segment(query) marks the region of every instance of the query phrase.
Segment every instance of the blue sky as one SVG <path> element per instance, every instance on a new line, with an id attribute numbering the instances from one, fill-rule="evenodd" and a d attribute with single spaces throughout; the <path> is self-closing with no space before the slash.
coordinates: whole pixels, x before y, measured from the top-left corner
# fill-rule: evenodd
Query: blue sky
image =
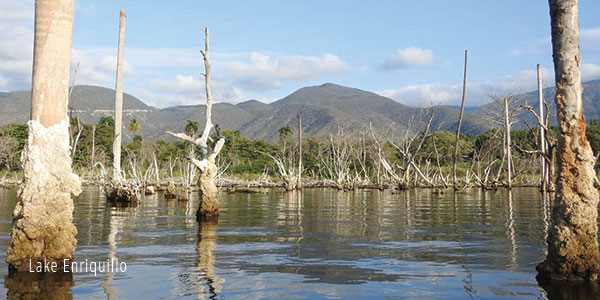
<path id="1" fill-rule="evenodd" d="M 213 71 L 213 93 L 216 101 L 235 103 L 251 99 L 269 102 L 279 99 L 301 87 L 331 82 L 375 92 L 409 105 L 426 105 L 430 103 L 458 104 L 460 96 L 464 50 L 469 49 L 469 86 L 466 103 L 476 105 L 488 102 L 487 92 L 528 91 L 535 88 L 535 64 L 543 64 L 546 85 L 553 85 L 548 1 L 315 1 L 197 1 L 185 0 L 163 1 L 104 1 L 78 0 L 77 4 L 73 40 L 73 66 L 79 64 L 75 84 L 93 84 L 113 88 L 119 12 L 123 8 L 127 13 L 124 90 L 157 107 L 180 104 L 198 104 L 204 101 L 201 57 L 198 51 L 203 45 L 202 27 L 210 27 Z M 30 86 L 31 50 L 33 35 L 33 0 L 0 0 L 0 34 L 4 37 L 0 43 L 0 91 L 26 89 Z M 600 79 L 600 1 L 582 0 L 580 4 L 581 44 L 584 80 Z"/>

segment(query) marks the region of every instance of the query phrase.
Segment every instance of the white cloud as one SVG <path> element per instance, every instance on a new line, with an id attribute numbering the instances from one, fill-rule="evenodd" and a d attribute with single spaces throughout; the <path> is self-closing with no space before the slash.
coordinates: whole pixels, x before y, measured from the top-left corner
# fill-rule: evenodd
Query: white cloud
<path id="1" fill-rule="evenodd" d="M 379 92 L 380 95 L 394 99 L 395 99 L 404 104 L 414 106 L 426 106 L 431 104 L 435 105 L 441 103 L 446 104 L 455 102 L 460 99 L 461 89 L 458 85 L 447 85 L 423 84 L 421 85 L 410 85 L 399 89 L 391 90 L 386 90 Z"/>
<path id="2" fill-rule="evenodd" d="M 0 74 L 0 90 L 2 90 L 8 87 L 8 80 L 4 78 L 5 77 Z"/>
<path id="3" fill-rule="evenodd" d="M 580 32 L 581 48 L 584 53 L 590 52 L 595 53 L 600 52 L 600 27 L 595 28 L 583 29 Z"/>
<path id="4" fill-rule="evenodd" d="M 158 79 L 151 80 L 139 95 L 145 101 L 154 106 L 163 107 L 173 105 L 197 105 L 206 103 L 204 77 L 199 78 L 192 75 L 184 75 L 178 74 L 174 80 Z M 217 80 L 211 80 L 211 89 L 214 102 L 222 102 L 235 103 L 247 100 L 240 89 L 233 86 L 229 83 Z"/>
<path id="5" fill-rule="evenodd" d="M 516 56 L 552 56 L 552 49 L 551 36 L 546 37 L 537 39 L 528 42 L 519 48 L 510 50 L 509 53 Z M 595 56 L 600 54 L 600 27 L 595 28 L 584 28 L 580 30 L 580 47 L 585 59 L 588 55 Z"/>
<path id="6" fill-rule="evenodd" d="M 30 87 L 33 50 L 33 2 L 27 1 L 13 1 L 1 0 L 0 5 L 0 45 L 0 71 L 3 75 L 3 84 L 0 89 L 5 90 L 20 90 Z"/>
<path id="7" fill-rule="evenodd" d="M 598 79 L 600 79 L 600 65 L 592 63 L 583 63 L 581 68 L 582 72 L 582 81 L 588 81 Z"/>
<path id="8" fill-rule="evenodd" d="M 436 60 L 431 50 L 414 47 L 408 47 L 410 48 L 398 49 L 396 53 L 390 56 L 380 64 L 380 68 L 389 70 L 393 69 L 397 69 L 413 67 L 423 67 L 432 65 L 436 63 Z"/>
<path id="9" fill-rule="evenodd" d="M 510 74 L 491 80 L 471 80 L 467 81 L 466 100 L 466 106 L 478 106 L 490 102 L 489 93 L 513 93 L 528 92 L 537 89 L 537 74 L 535 70 L 524 70 Z M 436 84 L 422 84 L 418 85 L 411 85 L 396 89 L 385 90 L 378 92 L 379 94 L 396 100 L 404 104 L 415 106 L 424 106 L 441 104 L 448 105 L 460 105 L 462 93 L 462 85 Z M 542 68 L 543 87 L 554 86 L 554 74 L 552 70 Z M 595 66 L 595 68 L 589 69 L 595 71 L 600 75 L 600 66 Z"/>
<path id="10" fill-rule="evenodd" d="M 249 90 L 261 91 L 278 88 L 283 81 L 297 81 L 304 82 L 324 76 L 329 75 L 338 75 L 346 73 L 352 70 L 351 66 L 333 54 L 325 54 L 321 56 L 306 56 L 294 55 L 286 56 L 282 55 L 278 56 L 271 56 L 257 52 L 253 52 L 249 58 L 249 63 L 237 61 L 230 62 L 225 66 L 224 73 L 231 78 L 233 82 Z"/>

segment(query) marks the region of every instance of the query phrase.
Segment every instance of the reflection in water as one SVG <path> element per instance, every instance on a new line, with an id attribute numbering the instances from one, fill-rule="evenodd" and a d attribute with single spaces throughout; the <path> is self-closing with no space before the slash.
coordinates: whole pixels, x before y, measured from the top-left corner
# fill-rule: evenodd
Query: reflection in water
<path id="1" fill-rule="evenodd" d="M 216 275 L 214 270 L 215 266 L 215 257 L 214 253 L 216 245 L 216 229 L 218 225 L 218 221 L 204 221 L 198 223 L 198 235 L 197 254 L 198 252 L 197 265 L 200 277 L 196 285 L 196 293 L 197 299 L 215 299 L 222 289 L 222 285 L 225 281 L 224 279 L 220 278 Z"/>
<path id="2" fill-rule="evenodd" d="M 41 273 L 15 272 L 5 276 L 4 287 L 8 289 L 7 294 L 7 300 L 30 299 L 47 299 L 60 300 L 73 299 L 71 289 L 74 284 L 73 280 L 72 273 L 57 272 L 55 273 Z"/>
<path id="3" fill-rule="evenodd" d="M 455 232 L 459 246 L 459 252 L 462 254 L 459 258 L 460 263 L 462 268 L 466 274 L 463 280 L 464 284 L 464 291 L 472 298 L 477 295 L 477 291 L 474 287 L 473 280 L 473 274 L 468 265 L 467 258 L 467 254 L 464 243 L 462 230 L 459 219 L 459 209 L 457 197 L 457 192 L 452 193 L 453 205 L 454 211 L 453 209 L 454 224 Z"/>
<path id="4" fill-rule="evenodd" d="M 511 189 L 507 191 L 508 205 L 508 211 L 506 223 L 507 232 L 507 236 L 510 246 L 510 269 L 516 272 L 517 266 L 518 268 L 517 261 L 517 249 L 515 233 L 513 205 L 512 193 Z"/>
<path id="5" fill-rule="evenodd" d="M 111 261 L 116 260 L 117 243 L 116 238 L 120 228 L 122 227 L 124 223 L 123 221 L 124 217 L 117 215 L 117 211 L 113 208 L 110 215 L 110 232 L 108 236 L 108 245 L 109 243 L 108 257 Z M 107 272 L 105 281 L 101 285 L 106 295 L 108 300 L 116 299 L 115 296 L 116 292 L 110 285 L 112 282 L 115 274 L 111 272 Z"/>
<path id="6" fill-rule="evenodd" d="M 565 283 L 558 284 L 556 283 L 542 281 L 538 283 L 540 284 L 546 294 L 547 299 L 555 300 L 561 300 L 600 299 L 600 288 L 598 282 L 589 282 L 573 284 Z"/>
<path id="7" fill-rule="evenodd" d="M 541 208 L 542 208 L 543 237 L 544 245 L 547 245 L 548 234 L 549 230 L 550 222 L 550 213 L 551 209 L 550 200 L 554 195 L 555 194 L 551 193 L 542 192 L 541 202 L 542 202 Z M 544 255 L 546 256 L 547 254 L 547 247 L 545 247 Z"/>
<path id="8" fill-rule="evenodd" d="M 11 213 L 16 201 L 16 191 L 0 190 L 0 275 L 6 283 L 0 286 L 0 294 L 17 298 L 27 292 L 43 297 L 95 299 L 183 299 L 206 298 L 247 299 L 323 299 L 327 298 L 356 299 L 370 298 L 431 299 L 538 299 L 591 299 L 598 290 L 592 286 L 539 286 L 535 278 L 535 266 L 545 255 L 550 203 L 534 188 L 515 188 L 510 195 L 503 191 L 483 191 L 476 189 L 440 194 L 424 189 L 398 192 L 361 190 L 346 192 L 328 189 L 307 189 L 290 193 L 274 190 L 267 194 L 219 194 L 222 213 L 218 224 L 196 222 L 194 209 L 198 204 L 198 196 L 191 195 L 190 201 L 167 202 L 161 193 L 139 200 L 138 207 L 113 208 L 106 205 L 106 199 L 94 188 L 86 188 L 81 196 L 75 198 L 74 222 L 78 229 L 78 245 L 75 256 L 78 260 L 104 261 L 114 256 L 127 263 L 127 272 L 116 274 L 73 273 L 73 278 L 55 280 L 47 279 L 29 281 L 7 277 L 6 250 L 10 243 Z"/>

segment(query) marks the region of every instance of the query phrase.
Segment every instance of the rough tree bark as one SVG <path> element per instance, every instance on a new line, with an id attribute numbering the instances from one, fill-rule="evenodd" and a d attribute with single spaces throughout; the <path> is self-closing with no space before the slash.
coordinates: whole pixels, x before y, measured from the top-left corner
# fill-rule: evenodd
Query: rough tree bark
<path id="1" fill-rule="evenodd" d="M 35 7 L 35 29 L 32 86 L 32 102 L 31 119 L 28 123 L 29 129 L 29 137 L 22 157 L 24 181 L 20 193 L 20 198 L 13 212 L 14 217 L 11 235 L 11 243 L 6 260 L 10 270 L 27 271 L 30 263 L 34 265 L 45 260 L 50 263 L 55 262 L 62 271 L 64 259 L 72 260 L 77 242 L 75 238 L 77 231 L 72 221 L 73 203 L 70 194 L 78 195 L 81 191 L 81 184 L 78 176 L 73 173 L 71 167 L 69 136 L 69 122 L 67 114 L 72 31 L 75 1 L 71 0 L 37 0 Z"/>
<path id="2" fill-rule="evenodd" d="M 206 104 L 206 123 L 201 137 L 196 139 L 184 133 L 174 133 L 167 130 L 167 133 L 176 137 L 190 142 L 198 146 L 202 153 L 202 159 L 198 160 L 191 156 L 187 158 L 200 170 L 199 184 L 200 204 L 197 213 L 197 218 L 199 221 L 215 219 L 219 217 L 219 203 L 217 199 L 217 194 L 218 190 L 214 181 L 215 176 L 217 173 L 217 166 L 215 161 L 225 142 L 224 138 L 220 133 L 218 125 L 213 125 L 211 120 L 212 110 L 212 97 L 210 84 L 211 66 L 209 60 L 209 30 L 205 27 L 205 50 L 201 51 L 205 66 L 205 73 L 203 74 L 205 78 Z M 208 145 L 208 141 L 212 127 L 214 127 L 217 134 L 216 140 L 213 141 L 212 149 Z"/>
<path id="3" fill-rule="evenodd" d="M 118 45 L 117 66 L 116 73 L 115 96 L 114 140 L 113 145 L 113 181 L 120 181 L 121 177 L 121 151 L 122 129 L 122 103 L 123 99 L 122 82 L 123 61 L 125 24 L 125 10 L 120 10 L 119 36 Z"/>
<path id="4" fill-rule="evenodd" d="M 463 84 L 462 93 L 461 108 L 457 127 L 455 145 L 454 149 L 453 162 L 453 185 L 455 190 L 459 189 L 458 188 L 457 181 L 457 166 L 458 148 L 460 136 L 460 132 L 464 114 L 465 99 L 466 93 L 467 68 L 467 58 L 468 52 L 466 49 L 465 52 L 464 71 Z"/>
<path id="5" fill-rule="evenodd" d="M 557 192 L 553 208 L 551 225 L 548 238 L 548 253 L 545 261 L 536 266 L 541 279 L 562 280 L 570 281 L 598 280 L 599 268 L 599 253 L 597 235 L 597 207 L 599 194 L 595 186 L 594 157 L 589 143 L 585 135 L 586 129 L 582 102 L 581 61 L 579 50 L 578 7 L 578 0 L 549 0 L 551 20 L 553 55 L 556 85 L 556 102 L 559 127 L 558 152 L 559 167 L 558 171 Z"/>

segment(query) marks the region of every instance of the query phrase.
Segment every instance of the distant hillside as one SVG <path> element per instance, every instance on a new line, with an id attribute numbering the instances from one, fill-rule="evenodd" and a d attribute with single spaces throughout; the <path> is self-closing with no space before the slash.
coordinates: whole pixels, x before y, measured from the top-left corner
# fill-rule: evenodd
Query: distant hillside
<path id="1" fill-rule="evenodd" d="M 586 120 L 595 119 L 600 119 L 600 80 L 594 80 L 583 83 L 583 103 Z M 557 125 L 556 112 L 556 106 L 554 102 L 554 87 L 549 87 L 544 89 L 543 90 L 543 95 L 551 110 L 550 125 Z M 516 106 L 525 105 L 526 103 L 534 108 L 536 112 L 539 111 L 538 91 L 533 91 L 523 94 L 522 98 L 519 102 L 514 104 Z M 490 103 L 478 107 L 472 112 L 481 115 L 489 114 L 490 110 L 494 109 L 494 105 Z M 524 112 L 520 119 L 525 119 L 530 125 L 534 126 L 537 122 L 530 112 Z M 524 128 L 527 126 L 522 122 L 516 123 L 516 128 Z"/>
<path id="2" fill-rule="evenodd" d="M 213 122 L 219 124 L 223 129 L 238 130 L 244 135 L 250 138 L 261 138 L 272 142 L 277 140 L 279 128 L 288 125 L 295 129 L 298 112 L 302 115 L 305 135 L 318 135 L 334 132 L 340 127 L 346 130 L 362 130 L 370 125 L 379 130 L 393 130 L 399 134 L 411 123 L 413 130 L 417 123 L 426 119 L 430 112 L 428 108 L 410 107 L 374 93 L 329 83 L 321 85 L 301 88 L 284 98 L 269 104 L 251 100 L 234 105 L 226 103 L 218 103 L 213 106 Z M 165 130 L 182 131 L 187 120 L 195 120 L 203 124 L 204 105 L 184 106 L 176 106 L 160 109 L 147 105 L 132 95 L 124 94 L 124 130 L 126 138 L 131 138 L 131 134 L 125 129 L 131 118 L 136 118 L 141 124 L 140 132 L 146 139 L 169 138 L 164 134 Z M 85 123 L 96 123 L 101 117 L 113 114 L 114 98 L 114 90 L 95 86 L 75 86 L 73 93 L 73 98 L 71 102 L 72 114 L 81 117 Z M 26 123 L 30 112 L 30 91 L 18 91 L 9 93 L 0 93 L 0 125 L 12 123 Z M 479 107 L 471 107 L 465 111 L 463 132 L 467 134 L 476 134 L 487 130 L 491 124 L 484 118 L 494 106 L 487 104 Z M 600 119 L 600 80 L 584 83 L 584 105 L 587 118 Z M 459 108 L 452 106 L 437 106 L 432 130 L 455 130 L 458 116 Z M 537 107 L 537 92 L 526 93 L 523 101 Z M 544 92 L 554 112 L 553 97 L 553 88 L 547 88 Z M 528 113 L 522 116 L 534 124 Z"/>

